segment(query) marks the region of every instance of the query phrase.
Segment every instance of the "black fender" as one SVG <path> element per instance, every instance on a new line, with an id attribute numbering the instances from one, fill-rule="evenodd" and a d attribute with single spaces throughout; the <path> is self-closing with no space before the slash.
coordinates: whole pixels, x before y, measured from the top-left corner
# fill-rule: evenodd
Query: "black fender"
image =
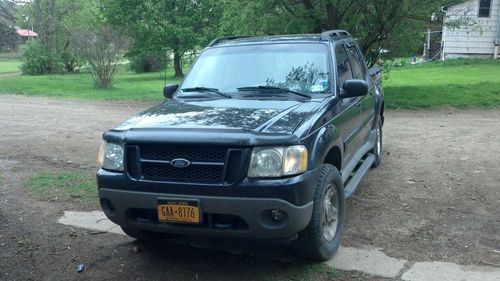
<path id="1" fill-rule="evenodd" d="M 310 148 L 309 153 L 309 169 L 315 169 L 320 167 L 325 161 L 327 157 L 331 150 L 337 147 L 339 155 L 338 154 L 339 159 L 334 159 L 337 163 L 337 167 L 340 171 L 342 164 L 344 145 L 339 132 L 337 128 L 330 122 L 316 131 L 316 133 L 308 137 L 306 142 L 308 147 Z"/>

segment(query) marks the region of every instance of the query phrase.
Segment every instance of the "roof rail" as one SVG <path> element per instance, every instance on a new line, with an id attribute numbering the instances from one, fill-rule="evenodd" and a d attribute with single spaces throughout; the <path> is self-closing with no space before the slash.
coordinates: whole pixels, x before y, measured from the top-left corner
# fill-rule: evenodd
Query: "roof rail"
<path id="1" fill-rule="evenodd" d="M 337 39 L 341 39 L 351 37 L 350 33 L 344 30 L 330 30 L 321 33 L 321 39 L 324 40 Z"/>
<path id="2" fill-rule="evenodd" d="M 246 36 L 234 36 L 220 37 L 215 39 L 208 44 L 208 47 L 211 47 L 216 45 L 222 42 L 227 41 L 243 38 L 248 38 L 253 36 L 249 36 L 245 35 Z"/>

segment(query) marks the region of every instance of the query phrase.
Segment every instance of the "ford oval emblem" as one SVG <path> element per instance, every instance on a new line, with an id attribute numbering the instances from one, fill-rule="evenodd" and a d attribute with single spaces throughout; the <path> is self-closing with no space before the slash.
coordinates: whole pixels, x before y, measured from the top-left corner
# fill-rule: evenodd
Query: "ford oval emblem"
<path id="1" fill-rule="evenodd" d="M 175 167 L 178 168 L 185 168 L 191 165 L 191 162 L 189 160 L 181 158 L 177 158 L 170 161 L 170 164 Z"/>

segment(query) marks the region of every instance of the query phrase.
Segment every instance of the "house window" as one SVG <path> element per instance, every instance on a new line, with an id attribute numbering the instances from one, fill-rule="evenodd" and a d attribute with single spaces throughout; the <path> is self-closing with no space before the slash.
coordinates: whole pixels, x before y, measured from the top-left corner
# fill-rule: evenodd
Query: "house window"
<path id="1" fill-rule="evenodd" d="M 479 17 L 490 17 L 491 5 L 491 0 L 479 0 Z"/>

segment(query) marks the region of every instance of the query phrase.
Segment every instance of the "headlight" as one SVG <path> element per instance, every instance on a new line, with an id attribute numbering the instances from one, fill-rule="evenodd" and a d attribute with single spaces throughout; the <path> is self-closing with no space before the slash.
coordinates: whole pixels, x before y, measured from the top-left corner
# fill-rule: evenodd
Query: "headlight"
<path id="1" fill-rule="evenodd" d="M 99 152 L 98 161 L 99 165 L 103 168 L 109 170 L 119 171 L 123 171 L 124 152 L 122 146 L 117 144 L 102 142 Z"/>
<path id="2" fill-rule="evenodd" d="M 305 172 L 307 169 L 307 163 L 308 155 L 306 147 L 301 145 L 295 145 L 297 146 L 283 147 L 273 147 L 255 148 L 253 151 L 248 172 L 248 177 L 254 178 L 271 177 L 279 177 L 299 174 Z"/>
<path id="3" fill-rule="evenodd" d="M 252 154 L 250 165 L 248 173 L 248 177 L 280 177 L 282 174 L 282 169 L 283 155 L 284 147 L 277 147 L 275 148 L 255 148 Z"/>

